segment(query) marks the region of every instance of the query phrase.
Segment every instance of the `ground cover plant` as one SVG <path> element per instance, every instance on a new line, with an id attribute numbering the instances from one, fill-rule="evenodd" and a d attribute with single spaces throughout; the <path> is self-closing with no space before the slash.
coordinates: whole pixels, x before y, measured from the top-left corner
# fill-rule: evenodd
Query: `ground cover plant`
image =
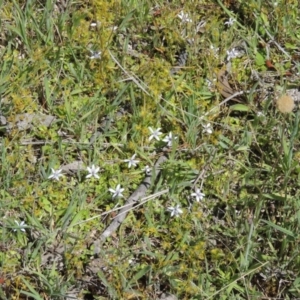
<path id="1" fill-rule="evenodd" d="M 299 4 L 297 0 L 175 1 L 101 1 L 38 1 L 2 0 L 0 4 L 1 31 L 0 36 L 0 120 L 1 124 L 0 203 L 1 224 L 0 261 L 0 299 L 298 299 L 300 294 L 299 257 L 300 194 L 299 91 Z"/>

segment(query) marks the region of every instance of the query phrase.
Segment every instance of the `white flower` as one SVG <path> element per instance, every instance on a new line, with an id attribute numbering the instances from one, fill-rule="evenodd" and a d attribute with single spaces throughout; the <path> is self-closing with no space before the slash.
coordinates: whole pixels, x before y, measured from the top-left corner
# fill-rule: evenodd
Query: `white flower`
<path id="1" fill-rule="evenodd" d="M 124 190 L 124 188 L 121 188 L 120 184 L 118 184 L 115 190 L 111 188 L 109 188 L 109 191 L 114 194 L 113 195 L 112 197 L 115 198 L 119 197 L 123 197 L 122 193 Z"/>
<path id="2" fill-rule="evenodd" d="M 210 45 L 210 49 L 211 49 L 215 57 L 218 57 L 219 48 L 216 48 L 212 45 Z"/>
<path id="3" fill-rule="evenodd" d="M 202 133 L 203 131 L 203 133 L 212 134 L 213 130 L 210 123 L 206 124 L 208 125 L 202 125 L 204 129 L 203 129 Z"/>
<path id="4" fill-rule="evenodd" d="M 100 51 L 96 51 L 90 50 L 91 56 L 88 58 L 92 59 L 96 59 L 101 58 L 101 56 L 102 52 Z"/>
<path id="5" fill-rule="evenodd" d="M 63 176 L 63 174 L 61 174 L 62 170 L 63 169 L 55 170 L 52 168 L 51 167 L 52 173 L 48 178 L 49 179 L 51 179 L 59 181 L 59 177 Z"/>
<path id="6" fill-rule="evenodd" d="M 134 154 L 130 159 L 126 159 L 123 161 L 128 163 L 128 168 L 132 168 L 130 167 L 132 166 L 136 167 L 137 165 L 138 162 L 139 164 L 139 160 L 135 160 L 135 158 L 136 154 Z"/>
<path id="7" fill-rule="evenodd" d="M 173 216 L 177 217 L 184 212 L 181 210 L 179 205 L 174 206 L 176 207 L 168 207 L 168 211 L 171 213 L 171 217 L 175 217 Z"/>
<path id="8" fill-rule="evenodd" d="M 183 12 L 182 10 L 181 12 L 176 16 L 180 18 L 183 23 L 193 22 L 192 21 L 191 19 L 190 19 L 188 14 Z"/>
<path id="9" fill-rule="evenodd" d="M 99 21 L 94 21 L 96 22 L 91 22 L 90 27 L 100 27 L 101 26 L 101 22 Z"/>
<path id="10" fill-rule="evenodd" d="M 150 175 L 152 170 L 147 164 L 143 170 L 146 174 L 146 175 Z"/>
<path id="11" fill-rule="evenodd" d="M 95 167 L 94 163 L 92 166 L 93 167 L 87 167 L 87 171 L 90 173 L 85 177 L 87 178 L 94 177 L 98 179 L 99 179 L 99 175 L 96 173 L 98 173 L 100 169 L 99 167 Z"/>
<path id="12" fill-rule="evenodd" d="M 216 81 L 216 79 L 211 79 L 213 80 L 207 79 L 206 80 L 206 84 L 209 89 L 213 89 L 215 85 Z"/>
<path id="13" fill-rule="evenodd" d="M 240 56 L 241 53 L 237 50 L 234 48 L 230 50 L 228 50 L 226 51 L 227 55 L 227 61 L 231 61 L 230 60 L 239 56 Z"/>
<path id="14" fill-rule="evenodd" d="M 128 262 L 130 265 L 136 262 L 136 259 L 135 258 L 131 258 L 127 260 L 129 261 Z"/>
<path id="15" fill-rule="evenodd" d="M 154 138 L 158 141 L 160 140 L 159 135 L 163 134 L 160 132 L 161 128 L 158 128 L 154 130 L 150 127 L 147 128 L 150 130 L 151 134 L 149 138 L 149 142 L 150 141 Z"/>
<path id="16" fill-rule="evenodd" d="M 229 26 L 229 27 L 233 25 L 236 20 L 235 19 L 230 17 L 230 19 L 223 24 L 228 26 Z"/>
<path id="17" fill-rule="evenodd" d="M 173 137 L 172 133 L 170 131 L 169 135 L 164 138 L 163 141 L 166 142 L 168 147 L 171 147 L 172 145 L 172 141 L 176 139 L 177 139 L 177 137 Z"/>
<path id="18" fill-rule="evenodd" d="M 18 230 L 22 230 L 20 231 L 25 232 L 25 229 L 27 226 L 24 221 L 22 221 L 19 223 L 16 219 L 15 222 L 17 225 L 19 227 L 12 230 L 15 232 Z"/>
<path id="19" fill-rule="evenodd" d="M 192 193 L 191 195 L 192 197 L 196 197 L 196 201 L 198 202 L 202 200 L 203 200 L 203 199 L 205 196 L 206 195 L 202 193 L 199 188 L 196 188 L 195 193 Z"/>
<path id="20" fill-rule="evenodd" d="M 261 117 L 264 116 L 264 113 L 260 111 L 257 112 L 257 117 Z"/>
<path id="21" fill-rule="evenodd" d="M 209 88 L 212 87 L 212 81 L 210 81 L 210 80 L 206 78 L 206 84 Z"/>

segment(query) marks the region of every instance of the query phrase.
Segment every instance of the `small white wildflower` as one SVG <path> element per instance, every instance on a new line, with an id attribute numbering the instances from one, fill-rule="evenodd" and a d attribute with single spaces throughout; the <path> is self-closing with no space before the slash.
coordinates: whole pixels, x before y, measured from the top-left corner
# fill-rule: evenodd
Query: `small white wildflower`
<path id="1" fill-rule="evenodd" d="M 27 226 L 24 221 L 22 221 L 19 223 L 16 219 L 15 222 L 17 225 L 19 227 L 12 230 L 15 232 L 18 230 L 22 231 L 23 232 L 27 231 L 25 229 Z"/>
<path id="2" fill-rule="evenodd" d="M 127 260 L 129 261 L 128 262 L 130 265 L 136 262 L 136 259 L 135 258 L 131 258 Z"/>
<path id="3" fill-rule="evenodd" d="M 215 85 L 213 81 L 214 81 L 216 80 L 211 81 L 213 80 L 210 80 L 206 78 L 206 81 L 205 79 L 207 87 L 210 89 L 212 89 L 214 86 Z"/>
<path id="4" fill-rule="evenodd" d="M 181 210 L 179 205 L 174 206 L 176 207 L 168 207 L 168 211 L 171 213 L 171 217 L 175 217 L 173 216 L 177 217 L 184 212 Z"/>
<path id="5" fill-rule="evenodd" d="M 159 131 L 162 129 L 160 128 L 158 128 L 154 130 L 150 127 L 147 128 L 150 130 L 151 134 L 149 138 L 149 142 L 150 141 L 154 138 L 158 141 L 160 140 L 159 136 L 163 133 Z"/>
<path id="6" fill-rule="evenodd" d="M 202 125 L 204 129 L 203 129 L 202 133 L 203 131 L 203 133 L 212 134 L 213 130 L 210 123 L 209 123 L 205 125 Z"/>
<path id="7" fill-rule="evenodd" d="M 51 179 L 59 181 L 59 177 L 63 176 L 63 174 L 61 174 L 62 170 L 63 169 L 55 170 L 52 168 L 51 167 L 52 173 L 48 178 L 49 179 Z"/>
<path id="8" fill-rule="evenodd" d="M 192 197 L 196 197 L 196 201 L 199 202 L 199 201 L 203 200 L 203 199 L 205 196 L 206 195 L 202 193 L 199 188 L 196 188 L 194 193 L 191 194 Z"/>
<path id="9" fill-rule="evenodd" d="M 230 50 L 228 50 L 226 51 L 227 55 L 227 61 L 231 61 L 229 60 L 239 57 L 241 53 L 237 50 L 234 48 Z"/>
<path id="10" fill-rule="evenodd" d="M 87 167 L 87 171 L 90 173 L 86 176 L 86 178 L 95 177 L 97 179 L 99 179 L 100 178 L 98 174 L 96 173 L 98 173 L 100 169 L 99 167 L 95 167 L 94 163 L 92 166 L 93 167 Z"/>
<path id="11" fill-rule="evenodd" d="M 173 137 L 172 132 L 170 132 L 169 135 L 164 138 L 163 141 L 166 142 L 168 147 L 171 147 L 172 145 L 172 141 L 176 139 L 177 139 L 177 137 Z"/>
<path id="12" fill-rule="evenodd" d="M 94 21 L 96 22 L 91 22 L 90 27 L 100 27 L 101 26 L 101 22 L 99 21 Z"/>
<path id="13" fill-rule="evenodd" d="M 144 169 L 143 167 L 143 171 L 147 174 L 145 175 L 150 175 L 152 170 L 147 164 Z"/>
<path id="14" fill-rule="evenodd" d="M 233 22 L 237 22 L 236 21 L 235 19 L 230 17 L 230 19 L 228 21 L 224 22 L 224 25 L 226 25 L 230 27 L 231 26 L 235 23 Z"/>
<path id="15" fill-rule="evenodd" d="M 118 184 L 115 190 L 111 188 L 109 188 L 109 191 L 114 195 L 111 197 L 115 198 L 119 197 L 123 197 L 122 193 L 124 190 L 124 188 L 121 188 L 120 184 Z"/>
<path id="16" fill-rule="evenodd" d="M 92 59 L 96 59 L 101 58 L 101 56 L 102 52 L 100 51 L 96 51 L 90 50 L 91 56 L 88 58 Z"/>
<path id="17" fill-rule="evenodd" d="M 180 18 L 183 23 L 193 22 L 192 21 L 191 19 L 190 19 L 188 14 L 183 12 L 182 10 L 181 12 L 176 16 Z"/>
<path id="18" fill-rule="evenodd" d="M 138 162 L 139 164 L 139 160 L 135 160 L 135 158 L 136 154 L 134 154 L 130 159 L 126 159 L 123 161 L 128 163 L 128 168 L 132 168 L 130 167 L 132 166 L 136 167 L 137 165 Z"/>
<path id="19" fill-rule="evenodd" d="M 212 45 L 210 45 L 210 49 L 211 49 L 215 57 L 218 57 L 219 47 L 217 48 Z"/>
<path id="20" fill-rule="evenodd" d="M 264 116 L 264 113 L 260 111 L 257 112 L 257 117 L 261 117 Z"/>

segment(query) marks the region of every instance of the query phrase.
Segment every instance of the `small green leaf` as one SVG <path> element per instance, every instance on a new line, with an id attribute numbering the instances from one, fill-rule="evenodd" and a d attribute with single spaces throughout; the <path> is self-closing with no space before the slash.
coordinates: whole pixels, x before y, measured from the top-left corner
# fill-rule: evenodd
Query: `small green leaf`
<path id="1" fill-rule="evenodd" d="M 265 64 L 265 60 L 263 56 L 258 52 L 256 53 L 255 62 L 257 66 L 261 66 Z"/>
<path id="2" fill-rule="evenodd" d="M 250 111 L 251 109 L 247 106 L 243 104 L 236 104 L 234 105 L 233 105 L 229 108 L 233 111 L 245 111 L 243 112 L 247 111 Z"/>
<path id="3" fill-rule="evenodd" d="M 52 211 L 52 206 L 49 200 L 45 197 L 41 197 L 40 200 L 40 205 L 43 209 L 49 213 Z"/>
<path id="4" fill-rule="evenodd" d="M 240 146 L 235 149 L 237 151 L 249 151 L 249 147 L 247 146 Z"/>
<path id="5" fill-rule="evenodd" d="M 263 21 L 265 26 L 268 27 L 270 26 L 268 19 L 268 17 L 265 13 L 261 12 L 261 15 L 260 15 Z"/>

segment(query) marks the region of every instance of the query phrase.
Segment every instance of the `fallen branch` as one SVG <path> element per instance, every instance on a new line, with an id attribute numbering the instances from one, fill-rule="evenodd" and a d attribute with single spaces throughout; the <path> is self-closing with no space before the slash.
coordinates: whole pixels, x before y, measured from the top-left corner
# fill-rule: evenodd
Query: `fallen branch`
<path id="1" fill-rule="evenodd" d="M 127 200 L 124 206 L 117 215 L 112 222 L 105 230 L 98 239 L 94 241 L 94 254 L 97 255 L 99 254 L 101 246 L 106 239 L 113 234 L 122 223 L 126 217 L 128 212 L 133 205 L 142 199 L 145 195 L 151 184 L 151 180 L 155 180 L 158 175 L 159 175 L 160 171 L 160 165 L 167 160 L 167 156 L 163 155 L 157 160 L 152 173 L 153 174 L 147 174 L 143 181 L 130 197 Z M 154 179 L 151 175 L 154 174 Z"/>

